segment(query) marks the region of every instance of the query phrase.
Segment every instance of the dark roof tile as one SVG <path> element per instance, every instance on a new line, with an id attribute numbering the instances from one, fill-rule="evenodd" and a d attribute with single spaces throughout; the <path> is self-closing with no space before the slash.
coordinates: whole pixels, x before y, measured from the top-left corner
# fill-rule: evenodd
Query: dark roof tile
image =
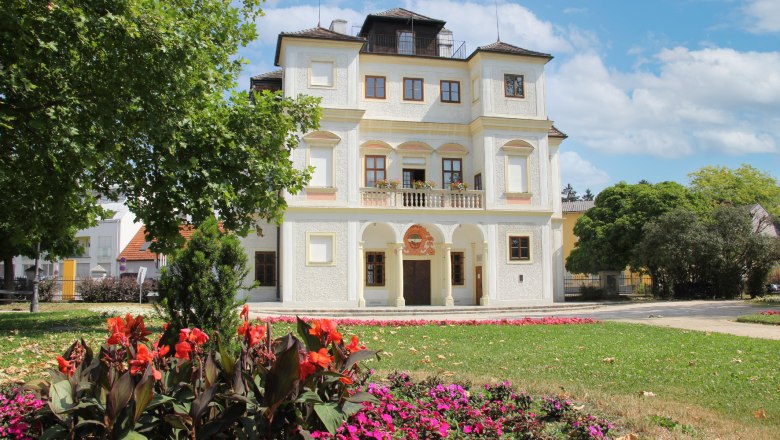
<path id="1" fill-rule="evenodd" d="M 285 36 L 298 37 L 337 40 L 361 42 L 365 41 L 365 39 L 335 32 L 318 26 L 318 27 L 303 30 L 294 32 L 284 32 L 280 33 L 280 37 Z"/>
<path id="2" fill-rule="evenodd" d="M 553 125 L 551 127 L 548 132 L 548 136 L 551 137 L 561 138 L 565 139 L 569 137 L 564 133 L 559 130 Z"/>
<path id="3" fill-rule="evenodd" d="M 368 14 L 371 16 L 388 17 L 393 18 L 408 19 L 410 18 L 416 20 L 432 21 L 443 22 L 440 20 L 428 17 L 403 8 L 394 8 L 389 10 L 373 14 Z"/>
<path id="4" fill-rule="evenodd" d="M 280 79 L 281 81 L 283 74 L 283 69 L 279 69 L 274 71 L 260 74 L 255 76 L 251 77 L 252 80 L 259 80 Z"/>
<path id="5" fill-rule="evenodd" d="M 479 46 L 469 58 L 478 52 L 484 52 L 503 53 L 535 57 L 545 58 L 549 60 L 553 58 L 552 55 L 540 52 L 532 51 L 499 41 L 485 46 Z"/>

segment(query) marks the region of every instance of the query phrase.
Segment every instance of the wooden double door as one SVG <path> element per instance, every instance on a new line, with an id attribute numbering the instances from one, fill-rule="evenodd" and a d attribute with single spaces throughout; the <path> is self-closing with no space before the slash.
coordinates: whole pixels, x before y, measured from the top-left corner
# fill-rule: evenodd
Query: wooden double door
<path id="1" fill-rule="evenodd" d="M 431 305 L 431 260 L 403 260 L 403 294 L 406 305 Z"/>

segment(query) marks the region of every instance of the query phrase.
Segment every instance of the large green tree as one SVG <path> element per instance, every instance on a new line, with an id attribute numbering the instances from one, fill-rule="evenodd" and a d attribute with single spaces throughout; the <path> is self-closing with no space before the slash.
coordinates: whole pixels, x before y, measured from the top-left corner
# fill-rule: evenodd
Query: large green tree
<path id="1" fill-rule="evenodd" d="M 574 232 L 578 237 L 578 242 L 566 261 L 566 269 L 574 273 L 596 273 L 602 270 L 622 270 L 632 264 L 633 249 L 642 238 L 643 230 L 646 223 L 671 210 L 682 207 L 698 210 L 703 206 L 703 201 L 682 185 L 672 182 L 629 184 L 621 182 L 600 192 L 595 200 L 594 207 L 585 212 L 575 225 Z"/>
<path id="2" fill-rule="evenodd" d="M 749 165 L 744 164 L 735 169 L 721 166 L 708 166 L 689 174 L 691 189 L 709 200 L 713 206 L 725 204 L 735 206 L 748 206 L 754 204 L 760 204 L 768 211 L 775 215 L 780 215 L 780 187 L 776 178 Z"/>
<path id="3" fill-rule="evenodd" d="M 178 225 L 183 218 L 198 224 L 217 212 L 227 229 L 246 230 L 255 220 L 255 214 L 270 220 L 279 220 L 285 206 L 282 190 L 297 191 L 307 182 L 309 172 L 293 169 L 289 153 L 297 144 L 296 133 L 311 131 L 318 123 L 317 101 L 310 98 L 289 99 L 267 93 L 251 99 L 247 93 L 231 93 L 243 62 L 236 54 L 237 48 L 255 38 L 254 17 L 261 12 L 258 0 L 231 2 L 220 0 L 5 0 L 0 7 L 0 189 L 0 257 L 7 262 L 14 254 L 33 254 L 39 242 L 42 251 L 62 255 L 73 251 L 73 232 L 93 223 L 100 213 L 95 196 L 123 193 L 131 210 L 143 221 L 158 250 L 170 250 L 179 243 Z"/>

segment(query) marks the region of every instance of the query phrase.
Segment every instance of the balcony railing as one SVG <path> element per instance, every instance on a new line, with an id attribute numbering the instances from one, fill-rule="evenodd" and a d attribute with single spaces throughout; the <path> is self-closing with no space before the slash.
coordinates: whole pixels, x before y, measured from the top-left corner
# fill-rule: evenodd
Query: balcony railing
<path id="1" fill-rule="evenodd" d="M 484 209 L 483 190 L 471 190 L 457 191 L 434 189 L 393 189 L 361 188 L 361 205 L 365 207 L 411 209 L 457 209 L 471 210 Z"/>
<path id="2" fill-rule="evenodd" d="M 467 55 L 465 41 L 457 41 L 447 38 L 436 37 L 432 38 L 413 37 L 409 35 L 401 34 L 368 34 L 370 35 L 359 35 L 367 40 L 363 48 L 363 52 L 370 53 L 381 53 L 426 56 L 448 58 L 465 59 Z"/>

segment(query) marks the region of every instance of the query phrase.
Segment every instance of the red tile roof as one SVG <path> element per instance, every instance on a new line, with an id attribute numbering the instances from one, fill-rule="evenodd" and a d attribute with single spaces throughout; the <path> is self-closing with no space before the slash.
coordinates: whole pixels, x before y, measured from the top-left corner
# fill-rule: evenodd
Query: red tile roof
<path id="1" fill-rule="evenodd" d="M 555 137 L 565 139 L 569 136 L 559 130 L 553 125 L 552 125 L 548 132 L 548 136 L 551 137 Z"/>
<path id="2" fill-rule="evenodd" d="M 119 261 L 123 258 L 127 261 L 154 261 L 158 258 L 158 254 L 147 248 L 141 251 L 141 249 L 147 241 L 145 227 L 141 227 L 139 231 L 135 235 L 119 255 L 117 259 Z M 179 234 L 187 241 L 189 241 L 195 229 L 191 226 L 179 226 Z M 222 228 L 220 224 L 220 231 Z"/>
<path id="3" fill-rule="evenodd" d="M 479 46 L 469 58 L 473 57 L 475 53 L 482 52 L 505 53 L 509 54 L 520 55 L 535 57 L 545 58 L 549 60 L 553 58 L 552 55 L 540 52 L 533 51 L 525 49 L 506 43 L 499 41 L 485 46 Z"/>

